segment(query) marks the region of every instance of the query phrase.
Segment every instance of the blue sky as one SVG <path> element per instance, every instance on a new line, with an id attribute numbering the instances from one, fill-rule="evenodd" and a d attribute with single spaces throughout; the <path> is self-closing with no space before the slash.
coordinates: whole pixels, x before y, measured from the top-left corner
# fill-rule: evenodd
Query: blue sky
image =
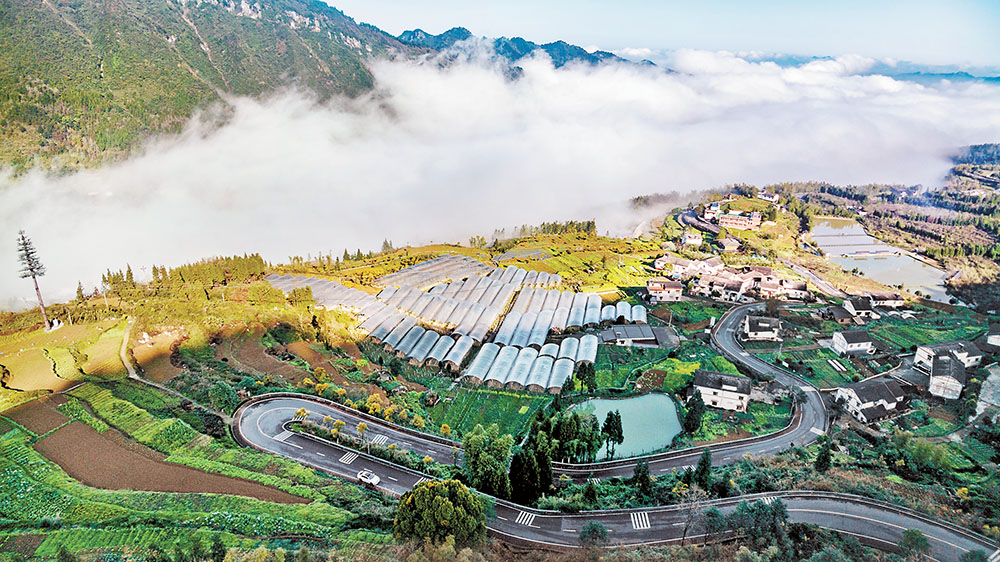
<path id="1" fill-rule="evenodd" d="M 731 0 L 621 0 L 614 2 L 590 0 L 506 0 L 500 3 L 469 0 L 325 0 L 359 21 L 369 22 L 393 34 L 418 27 L 435 34 L 457 25 L 469 28 L 474 34 L 489 36 L 521 36 L 540 43 L 561 39 L 584 46 L 595 46 L 607 50 L 627 48 L 673 49 L 682 48 L 740 51 L 757 51 L 814 55 L 835 55 L 848 53 L 926 63 L 983 66 L 1000 66 L 1000 0 L 775 0 L 769 1 Z"/>

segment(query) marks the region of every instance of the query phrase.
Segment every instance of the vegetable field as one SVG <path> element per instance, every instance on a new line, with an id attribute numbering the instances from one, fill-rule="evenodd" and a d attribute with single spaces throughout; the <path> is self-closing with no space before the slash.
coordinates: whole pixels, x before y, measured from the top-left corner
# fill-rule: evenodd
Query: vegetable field
<path id="1" fill-rule="evenodd" d="M 812 350 L 786 352 L 781 354 L 780 358 L 774 353 L 762 353 L 757 355 L 770 363 L 776 364 L 782 359 L 791 365 L 792 370 L 821 389 L 839 387 L 853 382 L 853 377 L 859 373 L 849 360 L 838 356 L 835 352 L 827 348 L 821 348 Z M 842 370 L 834 366 L 831 361 L 844 369 Z"/>
<path id="2" fill-rule="evenodd" d="M 543 394 L 519 393 L 498 390 L 457 388 L 453 392 L 428 410 L 435 425 L 447 424 L 454 430 L 464 433 L 470 431 L 478 424 L 487 425 L 497 422 L 502 433 L 518 434 L 524 429 L 536 410 L 552 401 L 552 396 Z"/>

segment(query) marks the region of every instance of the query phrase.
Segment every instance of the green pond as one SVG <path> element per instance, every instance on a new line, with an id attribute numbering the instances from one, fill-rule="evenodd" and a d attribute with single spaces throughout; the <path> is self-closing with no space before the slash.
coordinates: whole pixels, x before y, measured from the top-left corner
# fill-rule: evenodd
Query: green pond
<path id="1" fill-rule="evenodd" d="M 617 410 L 621 413 L 624 439 L 624 443 L 615 447 L 615 458 L 635 456 L 661 449 L 670 445 L 674 437 L 682 431 L 674 401 L 669 396 L 662 394 L 647 394 L 623 399 L 592 399 L 575 406 L 574 409 L 594 414 L 602 425 L 608 412 Z M 603 446 L 596 457 L 600 460 L 607 455 Z"/>

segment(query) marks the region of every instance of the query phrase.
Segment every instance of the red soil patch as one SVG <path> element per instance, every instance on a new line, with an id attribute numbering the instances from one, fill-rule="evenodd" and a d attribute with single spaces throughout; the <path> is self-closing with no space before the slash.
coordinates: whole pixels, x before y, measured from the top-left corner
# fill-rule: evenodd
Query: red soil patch
<path id="1" fill-rule="evenodd" d="M 287 350 L 307 362 L 314 371 L 317 367 L 321 367 L 329 372 L 333 366 L 330 362 L 330 358 L 322 353 L 316 351 L 310 346 L 316 344 L 300 340 L 287 345 Z"/>
<path id="2" fill-rule="evenodd" d="M 47 433 L 69 420 L 54 408 L 59 404 L 43 397 L 5 412 L 5 416 L 39 435 Z M 59 403 L 64 402 L 60 399 Z"/>
<path id="3" fill-rule="evenodd" d="M 651 370 L 653 369 L 644 371 L 642 376 L 637 379 L 635 386 L 636 390 L 643 389 L 648 389 L 661 388 L 668 372 L 663 370 Z"/>
<path id="4" fill-rule="evenodd" d="M 308 500 L 253 482 L 204 472 L 184 466 L 162 461 L 163 455 L 129 440 L 112 429 L 102 435 L 83 423 L 74 422 L 38 442 L 35 447 L 39 452 L 59 465 L 72 477 L 89 486 L 114 490 L 135 490 L 186 493 L 213 493 L 239 495 L 280 503 L 304 503 Z"/>
<path id="5" fill-rule="evenodd" d="M 37 548 L 45 541 L 46 535 L 28 534 L 11 536 L 5 541 L 0 548 L 3 552 L 20 554 L 28 558 L 32 558 Z"/>
<path id="6" fill-rule="evenodd" d="M 136 361 L 141 368 L 145 378 L 160 383 L 168 381 L 179 375 L 184 370 L 170 363 L 173 350 L 173 345 L 181 340 L 183 336 L 173 333 L 162 333 L 146 339 L 141 339 L 133 345 L 132 351 Z"/>
<path id="7" fill-rule="evenodd" d="M 225 339 L 216 348 L 216 357 L 220 359 L 226 358 L 237 363 L 250 372 L 261 375 L 277 376 L 294 384 L 298 383 L 308 376 L 306 372 L 276 358 L 266 353 L 260 342 L 261 333 L 255 333 L 234 339 Z"/>

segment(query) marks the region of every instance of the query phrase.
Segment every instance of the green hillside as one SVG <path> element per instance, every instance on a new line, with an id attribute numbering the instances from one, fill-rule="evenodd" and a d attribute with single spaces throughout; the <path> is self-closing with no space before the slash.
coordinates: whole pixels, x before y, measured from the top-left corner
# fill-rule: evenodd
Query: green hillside
<path id="1" fill-rule="evenodd" d="M 374 81 L 364 62 L 369 56 L 394 56 L 414 50 L 372 26 L 362 25 L 322 2 L 305 0 L 220 0 L 214 3 L 197 0 L 0 0 L 0 162 L 22 171 L 36 162 L 52 170 L 73 169 L 122 156 L 147 134 L 178 130 L 197 108 L 221 99 L 222 94 L 259 95 L 293 83 L 311 88 L 322 97 L 338 94 L 354 96 L 369 90 Z"/>

